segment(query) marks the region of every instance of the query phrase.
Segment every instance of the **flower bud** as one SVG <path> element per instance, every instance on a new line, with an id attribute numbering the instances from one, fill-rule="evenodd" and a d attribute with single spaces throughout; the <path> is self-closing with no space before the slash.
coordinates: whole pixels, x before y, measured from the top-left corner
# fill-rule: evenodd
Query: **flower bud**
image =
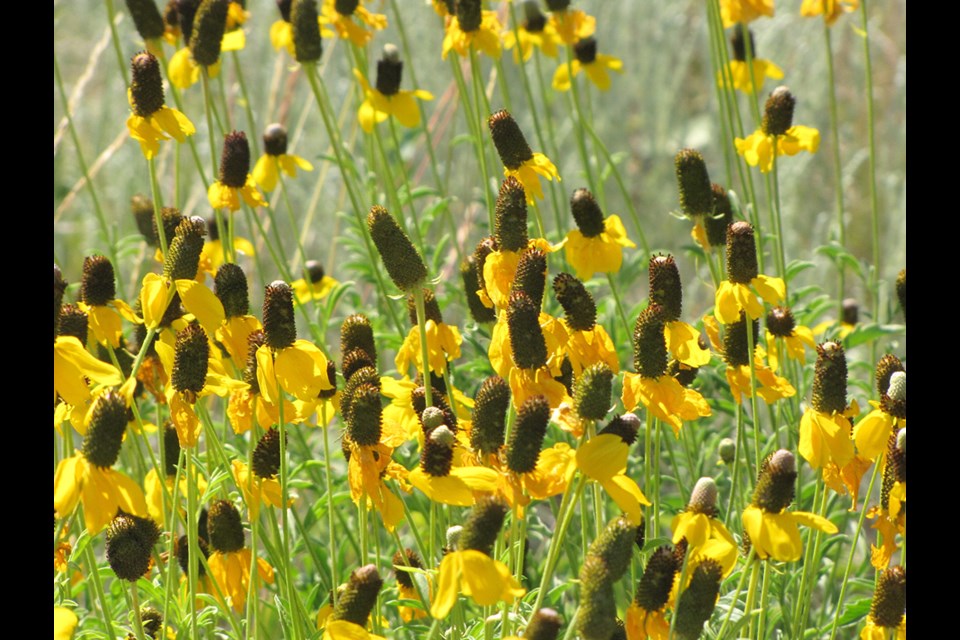
<path id="1" fill-rule="evenodd" d="M 657 255 L 650 258 L 649 265 L 649 297 L 651 302 L 658 304 L 662 308 L 664 321 L 669 322 L 680 320 L 682 309 L 682 288 L 679 271 L 672 255 Z"/>
<path id="2" fill-rule="evenodd" d="M 675 167 L 678 184 L 680 205 L 683 213 L 689 217 L 714 215 L 714 198 L 709 176 L 704 159 L 700 152 L 693 149 L 682 149 L 675 155 Z"/>
<path id="3" fill-rule="evenodd" d="M 176 0 L 176 11 L 178 15 L 180 29 L 185 43 L 189 44 L 192 36 L 194 23 L 197 11 L 200 5 L 201 0 Z"/>
<path id="4" fill-rule="evenodd" d="M 80 293 L 80 299 L 89 306 L 105 306 L 116 297 L 115 277 L 113 266 L 109 259 L 101 255 L 86 256 L 83 263 L 83 270 Z"/>
<path id="5" fill-rule="evenodd" d="M 284 155 L 287 153 L 288 141 L 287 131 L 281 124 L 273 123 L 266 127 L 263 136 L 264 150 L 267 155 L 276 156 Z"/>
<path id="6" fill-rule="evenodd" d="M 636 441 L 637 435 L 642 425 L 639 418 L 634 413 L 627 413 L 621 416 L 614 416 L 608 424 L 598 432 L 598 435 L 608 434 L 617 435 L 627 446 L 631 445 Z"/>
<path id="7" fill-rule="evenodd" d="M 433 406 L 441 411 L 444 417 L 443 424 L 447 426 L 452 433 L 456 433 L 458 429 L 458 421 L 455 414 L 446 399 L 444 391 L 438 388 L 435 382 L 432 386 L 432 396 Z M 415 388 L 411 393 L 411 403 L 418 416 L 422 416 L 423 412 L 427 409 L 425 387 L 421 385 Z M 422 378 L 418 375 L 417 382 L 422 382 Z"/>
<path id="8" fill-rule="evenodd" d="M 375 364 L 377 359 L 377 354 L 372 327 L 368 318 L 362 314 L 354 314 L 347 317 L 341 326 L 340 337 L 340 344 L 341 354 L 346 354 L 357 348 L 361 349 L 368 354 L 370 361 Z M 344 372 L 345 377 L 349 379 L 349 375 Z"/>
<path id="9" fill-rule="evenodd" d="M 859 309 L 859 304 L 855 298 L 847 298 L 842 301 L 842 310 L 841 319 L 842 323 L 850 325 L 855 325 L 858 323 Z"/>
<path id="10" fill-rule="evenodd" d="M 777 337 L 792 337 L 796 324 L 793 316 L 791 310 L 787 307 L 778 306 L 773 308 L 767 315 L 766 320 L 766 329 L 773 335 Z"/>
<path id="11" fill-rule="evenodd" d="M 793 117 L 796 99 L 786 86 L 780 86 L 775 89 L 767 99 L 761 126 L 764 134 L 775 136 L 785 135 L 792 126 Z"/>
<path id="12" fill-rule="evenodd" d="M 254 449 L 252 456 L 252 469 L 257 478 L 268 479 L 275 478 L 279 472 L 281 461 L 281 453 L 280 449 L 281 439 L 279 430 L 275 427 L 270 427 L 260 439 Z"/>
<path id="13" fill-rule="evenodd" d="M 196 395 L 203 390 L 208 370 L 208 363 L 210 355 L 208 339 L 205 330 L 198 324 L 190 324 L 176 334 L 174 366 L 171 377 L 171 381 L 175 389 L 188 397 L 188 401 L 192 403 L 196 401 Z"/>
<path id="14" fill-rule="evenodd" d="M 360 348 L 354 348 L 343 356 L 342 363 L 343 374 L 346 380 L 350 380 L 357 371 L 366 368 L 376 369 L 375 363 L 370 358 L 366 351 Z"/>
<path id="15" fill-rule="evenodd" d="M 472 419 L 471 445 L 474 450 L 486 455 L 495 454 L 504 443 L 505 425 L 505 418 L 511 396 L 509 386 L 500 376 L 491 376 L 484 381 L 476 395 Z"/>
<path id="16" fill-rule="evenodd" d="M 574 190 L 570 201 L 571 211 L 579 230 L 584 237 L 591 238 L 599 236 L 604 230 L 604 215 L 592 193 L 584 187 Z"/>
<path id="17" fill-rule="evenodd" d="M 106 468 L 112 467 L 118 458 L 127 423 L 127 408 L 123 397 L 115 391 L 107 390 L 98 397 L 94 402 L 91 415 L 83 443 L 83 455 L 89 463 L 97 467 Z"/>
<path id="18" fill-rule="evenodd" d="M 207 527 L 209 538 L 209 546 L 214 552 L 227 553 L 239 551 L 244 548 L 244 532 L 240 514 L 232 502 L 225 500 L 218 500 L 209 507 Z"/>
<path id="19" fill-rule="evenodd" d="M 486 497 L 477 501 L 463 526 L 457 546 L 459 550 L 477 550 L 491 557 L 496 540 L 500 533 L 506 515 L 509 509 L 506 503 L 500 497 Z"/>
<path id="20" fill-rule="evenodd" d="M 525 369 L 536 369 L 546 365 L 547 361 L 547 350 L 545 340 L 539 322 L 540 307 L 531 298 L 521 291 L 515 291 L 510 294 L 507 312 L 507 321 L 509 332 L 512 355 L 516 366 Z"/>
<path id="21" fill-rule="evenodd" d="M 549 11 L 553 12 L 562 11 L 566 10 L 569 6 L 571 4 L 571 0 L 546 0 L 546 5 Z"/>
<path id="22" fill-rule="evenodd" d="M 367 384 L 371 385 L 377 389 L 380 389 L 380 379 L 379 374 L 375 368 L 371 366 L 364 366 L 354 371 L 348 376 L 341 399 L 341 413 L 345 421 L 350 424 L 352 413 L 352 403 L 358 389 L 363 385 Z M 355 350 L 357 353 L 361 350 Z"/>
<path id="23" fill-rule="evenodd" d="M 588 555 L 600 558 L 607 567 L 611 580 L 617 580 L 626 572 L 630 565 L 633 545 L 636 538 L 637 528 L 624 515 L 610 521 L 601 533 L 589 547 Z"/>
<path id="24" fill-rule="evenodd" d="M 501 184 L 495 206 L 495 238 L 501 250 L 518 252 L 528 245 L 528 223 L 526 197 L 522 184 L 513 176 L 507 176 Z"/>
<path id="25" fill-rule="evenodd" d="M 384 45 L 382 57 L 377 63 L 376 88 L 378 92 L 387 97 L 395 95 L 399 92 L 402 77 L 403 63 L 400 59 L 399 51 L 395 45 L 389 43 Z"/>
<path id="26" fill-rule="evenodd" d="M 636 321 L 633 337 L 634 349 L 634 368 L 642 377 L 657 379 L 666 372 L 667 364 L 667 351 L 664 330 L 665 323 L 662 308 L 652 301 L 647 308 L 641 312 Z"/>
<path id="27" fill-rule="evenodd" d="M 179 223 L 169 244 L 167 253 L 164 257 L 164 276 L 172 280 L 193 280 L 196 276 L 203 247 L 206 230 L 206 224 L 202 217 L 195 216 L 189 218 L 185 218 Z"/>
<path id="28" fill-rule="evenodd" d="M 728 280 L 734 283 L 749 284 L 759 273 L 757 257 L 757 252 L 753 227 L 748 222 L 739 221 L 730 225 L 727 234 L 726 257 L 726 267 Z"/>
<path id="29" fill-rule="evenodd" d="M 337 598 L 331 620 L 342 620 L 351 622 L 361 627 L 366 627 L 367 621 L 376 603 L 377 597 L 383 584 L 383 581 L 374 565 L 369 564 L 354 570 L 351 574 L 347 585 Z"/>
<path id="30" fill-rule="evenodd" d="M 551 412 L 548 400 L 543 395 L 536 395 L 527 399 L 518 410 L 516 423 L 511 433 L 506 459 L 508 469 L 516 473 L 528 473 L 535 470 L 549 422 Z"/>
<path id="31" fill-rule="evenodd" d="M 420 254 L 414 247 L 406 234 L 386 209 L 374 204 L 367 218 L 368 229 L 390 278 L 401 291 L 408 292 L 421 286 L 427 275 L 427 269 Z"/>
<path id="32" fill-rule="evenodd" d="M 667 544 L 656 549 L 649 559 L 638 585 L 634 601 L 647 612 L 659 611 L 666 606 L 675 577 L 681 567 L 674 550 Z"/>
<path id="33" fill-rule="evenodd" d="M 616 620 L 617 608 L 614 595 L 612 578 L 605 562 L 597 556 L 588 554 L 581 567 L 579 575 L 580 583 L 580 607 L 577 613 L 576 622 L 580 637 L 584 640 L 609 640 L 617 629 Z"/>
<path id="34" fill-rule="evenodd" d="M 292 0 L 275 0 L 282 19 L 286 22 L 291 22 L 291 12 Z"/>
<path id="35" fill-rule="evenodd" d="M 111 522 L 106 533 L 106 555 L 108 562 L 118 578 L 134 583 L 149 570 L 151 563 L 151 554 L 154 545 L 160 537 L 160 529 L 153 520 L 125 513 L 121 510 Z"/>
<path id="36" fill-rule="evenodd" d="M 456 439 L 453 433 L 445 424 L 441 424 L 426 435 L 421 453 L 420 466 L 426 474 L 435 477 L 447 477 L 452 466 L 453 450 Z"/>
<path id="37" fill-rule="evenodd" d="M 780 449 L 766 457 L 761 465 L 753 497 L 752 504 L 769 513 L 777 514 L 786 508 L 793 500 L 795 495 L 795 483 L 797 475 L 795 458 L 792 453 L 784 449 Z"/>
<path id="38" fill-rule="evenodd" d="M 826 342 L 817 346 L 818 357 L 815 366 L 811 404 L 816 411 L 829 414 L 834 413 L 841 413 L 847 408 L 847 365 L 844 350 L 841 344 L 836 342 Z"/>
<path id="39" fill-rule="evenodd" d="M 203 0 L 197 10 L 194 20 L 194 28 L 189 42 L 192 55 L 197 64 L 204 66 L 210 66 L 219 62 L 221 50 L 221 44 L 225 31 L 229 4 L 229 0 Z"/>
<path id="40" fill-rule="evenodd" d="M 525 162 L 533 159 L 533 153 L 518 125 L 510 113 L 505 110 L 501 110 L 491 115 L 488 119 L 488 126 L 494 143 L 502 162 L 507 169 L 516 170 Z M 478 19 L 475 28 L 479 26 L 479 0 L 469 0 L 477 5 Z M 461 20 L 460 26 L 464 31 L 468 31 Z M 461 1 L 458 5 L 458 14 L 464 3 Z"/>
<path id="41" fill-rule="evenodd" d="M 165 101 L 159 62 L 154 55 L 145 51 L 136 54 L 131 61 L 131 75 L 130 98 L 134 115 L 148 118 L 165 107 Z"/>
<path id="42" fill-rule="evenodd" d="M 277 280 L 268 285 L 265 289 L 263 307 L 263 328 L 266 338 L 266 344 L 273 349 L 283 349 L 292 346 L 296 339 L 296 328 L 295 324 L 292 291 L 289 285 L 281 280 Z"/>
<path id="43" fill-rule="evenodd" d="M 380 441 L 382 428 L 382 404 L 379 388 L 369 383 L 365 383 L 356 388 L 353 393 L 350 404 L 350 419 L 348 423 L 348 433 L 353 441 L 362 446 L 374 446 Z"/>
<path id="44" fill-rule="evenodd" d="M 878 395 L 882 396 L 887 393 L 893 372 L 903 371 L 905 370 L 901 360 L 893 354 L 885 354 L 878 362 L 876 366 L 875 373 L 876 388 Z"/>
<path id="45" fill-rule="evenodd" d="M 718 453 L 724 464 L 728 465 L 732 464 L 735 459 L 737 446 L 735 441 L 731 438 L 723 438 L 718 445 Z"/>
<path id="46" fill-rule="evenodd" d="M 582 418 L 592 420 L 599 420 L 605 417 L 610 408 L 612 389 L 613 371 L 604 363 L 600 362 L 585 368 L 577 378 L 575 383 L 573 396 L 575 412 Z"/>
<path id="47" fill-rule="evenodd" d="M 704 218 L 704 225 L 708 241 L 711 246 L 725 246 L 728 226 L 733 222 L 733 211 L 729 196 L 726 191 L 721 185 L 714 183 L 711 186 L 713 197 L 713 215 L 709 215 Z"/>
<path id="48" fill-rule="evenodd" d="M 712 478 L 706 477 L 702 477 L 696 483 L 687 505 L 687 511 L 695 513 L 707 515 L 709 517 L 716 517 L 718 512 L 716 506 L 718 495 L 718 490 L 715 482 Z"/>
<path id="49" fill-rule="evenodd" d="M 523 636 L 526 640 L 556 640 L 562 625 L 562 618 L 555 610 L 547 608 L 541 608 L 530 619 Z"/>

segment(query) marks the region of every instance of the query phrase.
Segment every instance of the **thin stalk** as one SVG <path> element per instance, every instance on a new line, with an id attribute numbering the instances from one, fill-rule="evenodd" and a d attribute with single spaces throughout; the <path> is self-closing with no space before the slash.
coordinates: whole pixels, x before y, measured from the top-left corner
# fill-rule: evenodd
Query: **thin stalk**
<path id="1" fill-rule="evenodd" d="M 581 498 L 586 481 L 585 476 L 578 474 L 577 485 L 571 494 L 572 482 L 567 485 L 562 498 L 557 520 L 558 524 L 555 533 L 551 538 L 548 552 L 536 599 L 533 606 L 532 611 L 536 611 L 540 609 L 544 601 L 548 585 L 553 576 L 559 556 L 560 551 L 566 537 L 566 533 L 574 512 L 574 506 Z"/>
<path id="2" fill-rule="evenodd" d="M 134 621 L 133 628 L 137 640 L 145 640 L 142 619 L 140 609 L 139 595 L 136 582 L 131 582 L 130 585 L 131 607 Z"/>
<path id="3" fill-rule="evenodd" d="M 869 28 L 867 10 L 867 0 L 862 0 L 860 4 L 861 12 L 861 31 L 863 39 L 863 45 L 865 68 L 867 111 L 867 119 L 869 150 L 869 178 L 871 213 L 872 263 L 873 264 L 871 290 L 873 297 L 873 319 L 876 323 L 880 321 L 879 313 L 880 309 L 878 288 L 879 280 L 879 275 L 882 271 L 879 230 L 879 208 L 876 178 L 875 110 L 874 112 L 872 68 L 869 39 Z"/>
<path id="4" fill-rule="evenodd" d="M 757 625 L 757 640 L 761 640 L 763 637 L 766 619 L 768 597 L 769 579 L 769 563 L 764 563 L 761 593 L 760 598 L 760 613 Z"/>
<path id="5" fill-rule="evenodd" d="M 167 250 L 167 243 L 166 234 L 162 218 L 160 192 L 156 172 L 155 158 L 147 159 L 150 178 L 151 196 L 153 201 L 154 219 L 157 231 L 158 240 L 162 255 L 166 258 Z"/>
<path id="6" fill-rule="evenodd" d="M 287 595 L 288 602 L 294 602 L 294 595 L 292 574 L 288 516 L 289 506 L 289 472 L 286 445 L 286 423 L 284 413 L 283 391 L 281 390 L 279 381 L 275 373 L 274 378 L 275 388 L 277 392 L 279 411 L 278 427 L 280 444 L 280 462 L 279 477 L 281 489 L 281 538 L 282 552 L 280 556 L 283 572 L 284 587 Z M 299 639 L 302 635 L 302 622 L 299 618 L 299 611 L 294 609 L 291 615 L 293 621 L 294 637 Z"/>
<path id="7" fill-rule="evenodd" d="M 409 179 L 401 152 L 401 145 L 394 120 L 391 116 L 388 120 L 392 140 L 398 163 L 401 178 L 406 189 L 408 203 L 412 217 L 416 235 L 419 241 L 421 253 L 426 256 L 424 250 L 425 244 L 421 233 L 419 215 L 413 197 L 413 186 Z M 453 241 L 457 251 L 458 260 L 462 260 L 462 253 L 455 233 L 454 232 Z M 386 155 L 383 160 L 387 162 Z"/>
<path id="8" fill-rule="evenodd" d="M 579 93 L 577 80 L 573 72 L 572 63 L 574 56 L 572 46 L 567 45 L 567 58 L 566 63 L 570 80 L 571 93 L 569 95 L 570 101 L 577 120 L 576 125 L 581 131 L 581 135 L 576 135 L 575 137 L 588 184 L 592 193 L 598 193 L 598 186 L 593 174 L 589 155 L 586 148 L 584 135 L 582 135 L 585 125 L 586 120 L 582 113 L 579 101 Z"/>
<path id="9" fill-rule="evenodd" d="M 188 605 L 191 611 L 190 618 L 191 637 L 198 638 L 197 617 L 195 607 L 197 592 L 198 570 L 198 560 L 200 553 L 198 542 L 198 501 L 196 479 L 196 472 L 193 468 L 194 462 L 190 448 L 185 448 L 185 463 L 187 479 L 187 505 L 186 523 L 188 543 Z"/>
<path id="10" fill-rule="evenodd" d="M 116 637 L 112 617 L 109 610 L 102 584 L 100 579 L 100 575 L 93 549 L 92 541 L 88 541 L 85 547 L 84 552 L 85 559 L 89 567 L 89 574 L 93 580 L 94 593 L 98 602 L 103 624 L 111 639 Z"/>
<path id="11" fill-rule="evenodd" d="M 749 583 L 745 608 L 745 615 L 750 616 L 747 637 L 751 639 L 754 635 L 755 619 L 752 614 L 754 607 L 756 596 L 756 590 L 760 575 L 759 564 L 758 561 L 751 566 L 751 574 Z"/>
<path id="12" fill-rule="evenodd" d="M 425 406 L 428 407 L 434 406 L 432 398 L 432 385 L 430 381 L 430 374 L 429 353 L 427 341 L 425 309 L 424 293 L 422 287 L 417 286 L 414 291 L 414 298 L 421 345 L 421 353 L 422 363 L 421 372 L 423 376 L 425 395 Z M 452 395 L 453 391 L 451 387 L 450 394 Z"/>
<path id="13" fill-rule="evenodd" d="M 750 552 L 744 565 L 737 586 L 723 622 L 719 631 L 716 636 L 717 640 L 721 640 L 725 637 L 724 633 L 728 626 L 736 604 L 742 591 L 746 578 L 748 570 L 754 562 L 756 555 L 756 550 L 752 546 Z M 748 609 L 745 608 L 744 615 L 748 615 Z"/>
<path id="14" fill-rule="evenodd" d="M 629 321 L 622 305 L 617 286 L 612 274 L 608 272 L 606 275 L 610 289 L 615 301 L 615 305 L 620 319 L 623 324 L 627 336 L 631 336 L 631 330 Z"/>
<path id="15" fill-rule="evenodd" d="M 324 460 L 326 493 L 327 495 L 328 539 L 332 580 L 332 604 L 336 607 L 338 576 L 336 545 L 334 533 L 335 529 L 331 456 L 330 452 L 327 413 L 327 406 L 325 402 L 321 406 L 321 416 L 322 420 Z"/>
<path id="16" fill-rule="evenodd" d="M 234 65 L 235 73 L 241 93 L 244 111 L 247 121 L 247 126 L 250 133 L 249 137 L 253 152 L 253 157 L 259 158 L 260 154 L 259 143 L 259 139 L 256 133 L 257 130 L 252 110 L 251 101 L 249 96 L 244 78 L 243 69 L 236 51 L 232 51 L 231 55 Z"/>
<path id="17" fill-rule="evenodd" d="M 117 59 L 119 69 L 125 86 L 129 85 L 127 74 L 127 64 L 123 54 L 122 49 L 116 27 L 115 16 L 115 12 L 113 0 L 105 0 L 105 5 L 111 36 L 111 40 Z"/>
<path id="18" fill-rule="evenodd" d="M 753 424 L 754 442 L 754 449 L 755 467 L 759 470 L 760 464 L 760 417 L 758 409 L 755 352 L 756 347 L 753 332 L 752 320 L 749 316 L 745 314 L 747 325 L 747 332 L 749 360 L 750 379 L 751 395 L 751 420 Z"/>
<path id="19" fill-rule="evenodd" d="M 684 551 L 684 555 L 680 573 L 680 577 L 674 602 L 679 604 L 682 593 L 685 591 L 685 586 L 687 583 L 687 577 L 690 554 L 690 548 L 688 545 Z M 673 640 L 675 636 L 675 627 L 677 620 L 676 611 L 671 619 L 669 627 L 669 633 L 668 640 Z"/>
<path id="20" fill-rule="evenodd" d="M 838 242 L 842 248 L 846 249 L 844 213 L 845 209 L 841 158 L 839 136 L 839 123 L 836 94 L 831 31 L 825 21 L 823 26 L 828 78 L 827 84 L 830 109 L 830 121 L 834 167 L 834 187 L 836 199 L 836 210 L 838 230 Z M 838 281 L 837 300 L 837 317 L 842 317 L 842 304 L 845 288 L 845 265 L 844 261 L 838 261 L 837 268 Z"/>

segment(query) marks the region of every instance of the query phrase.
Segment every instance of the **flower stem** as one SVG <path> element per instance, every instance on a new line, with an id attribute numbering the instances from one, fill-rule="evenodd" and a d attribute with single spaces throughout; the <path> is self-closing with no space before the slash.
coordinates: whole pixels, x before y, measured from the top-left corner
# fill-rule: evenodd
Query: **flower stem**
<path id="1" fill-rule="evenodd" d="M 99 605 L 102 621 L 109 637 L 114 639 L 115 635 L 112 617 L 110 613 L 101 581 L 99 571 L 93 549 L 92 540 L 89 540 L 85 546 L 84 550 L 84 554 L 88 567 L 88 575 L 92 577 L 94 592 Z"/>
<path id="2" fill-rule="evenodd" d="M 136 582 L 130 582 L 131 607 L 134 621 L 133 628 L 137 640 L 144 640 L 144 633 L 140 609 L 139 596 Z"/>
<path id="3" fill-rule="evenodd" d="M 434 406 L 432 396 L 432 383 L 430 374 L 429 351 L 427 341 L 425 309 L 424 292 L 421 286 L 417 286 L 413 292 L 414 296 L 421 347 L 421 355 L 422 363 L 421 372 L 423 376 L 425 395 L 425 406 L 430 407 Z M 452 388 L 449 391 L 452 396 Z"/>
<path id="4" fill-rule="evenodd" d="M 876 178 L 875 112 L 874 107 L 872 69 L 869 38 L 869 27 L 867 9 L 868 0 L 861 0 L 860 6 L 861 12 L 861 32 L 863 40 L 867 109 L 867 120 L 869 151 L 869 179 L 871 214 L 872 264 L 871 293 L 873 297 L 873 322 L 880 322 L 879 277 L 882 271 L 879 230 L 879 208 Z"/>
<path id="5" fill-rule="evenodd" d="M 824 38 L 826 53 L 826 61 L 828 76 L 827 80 L 830 109 L 830 119 L 834 166 L 834 187 L 836 199 L 836 207 L 838 239 L 841 248 L 846 248 L 844 214 L 845 210 L 843 181 L 839 134 L 839 122 L 837 106 L 831 30 L 824 21 Z M 842 304 L 845 288 L 845 263 L 837 260 L 836 264 L 838 279 L 837 302 L 837 318 L 842 317 Z"/>
<path id="6" fill-rule="evenodd" d="M 719 631 L 716 636 L 717 640 L 721 640 L 725 637 L 724 633 L 727 628 L 745 582 L 748 570 L 753 564 L 756 557 L 756 553 L 755 548 L 751 547 L 750 552 L 742 569 L 736 589 L 728 607 L 726 615 Z M 748 609 L 745 608 L 744 615 L 748 615 Z"/>
<path id="7" fill-rule="evenodd" d="M 574 512 L 574 505 L 580 501 L 585 484 L 585 476 L 578 473 L 576 488 L 571 492 L 572 482 L 568 483 L 563 495 L 557 518 L 558 526 L 550 540 L 550 544 L 536 598 L 532 609 L 535 613 L 540 609 L 544 601 L 548 585 L 553 576 L 562 546 L 565 542 L 566 533 Z"/>
<path id="8" fill-rule="evenodd" d="M 332 471 L 328 428 L 327 405 L 325 401 L 321 406 L 320 414 L 322 420 L 324 461 L 328 524 L 328 539 L 332 581 L 332 604 L 336 607 L 338 578 L 337 557 L 335 535 Z"/>

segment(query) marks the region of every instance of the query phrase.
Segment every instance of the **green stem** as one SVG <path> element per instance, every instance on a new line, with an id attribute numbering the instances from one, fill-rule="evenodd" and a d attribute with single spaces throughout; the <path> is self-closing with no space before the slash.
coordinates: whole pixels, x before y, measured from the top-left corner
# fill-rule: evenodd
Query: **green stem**
<path id="1" fill-rule="evenodd" d="M 88 540 L 84 550 L 84 556 L 89 568 L 88 575 L 92 577 L 94 592 L 99 605 L 102 621 L 107 632 L 110 638 L 116 638 L 115 634 L 112 617 L 108 608 L 108 604 L 104 593 L 99 571 L 93 549 L 92 540 Z"/>
<path id="2" fill-rule="evenodd" d="M 830 109 L 831 136 L 832 140 L 834 167 L 834 187 L 836 199 L 836 210 L 838 230 L 838 242 L 842 248 L 846 249 L 844 213 L 845 209 L 844 198 L 844 192 L 839 135 L 839 123 L 836 94 L 831 31 L 830 27 L 824 22 L 824 36 L 828 77 L 827 85 Z M 845 263 L 838 260 L 836 265 L 838 274 L 837 309 L 838 317 L 842 317 L 842 304 L 845 288 Z"/>
<path id="3" fill-rule="evenodd" d="M 133 629 L 137 640 L 145 640 L 142 619 L 140 609 L 139 595 L 136 582 L 130 582 L 131 607 L 134 621 Z"/>
<path id="4" fill-rule="evenodd" d="M 586 480 L 585 476 L 578 474 L 576 487 L 571 493 L 572 481 L 568 483 L 563 495 L 557 518 L 558 525 L 554 534 L 550 540 L 550 544 L 536 598 L 532 611 L 537 612 L 543 604 L 546 594 L 547 588 L 555 570 L 561 548 L 565 542 L 567 530 L 575 510 L 574 505 L 578 503 L 582 495 Z"/>
<path id="5" fill-rule="evenodd" d="M 421 345 L 421 355 L 422 361 L 421 372 L 423 376 L 425 395 L 425 407 L 433 407 L 432 386 L 430 372 L 429 353 L 427 341 L 424 290 L 418 285 L 413 291 Z M 453 391 L 451 388 L 449 391 L 452 396 Z"/>
<path id="6" fill-rule="evenodd" d="M 117 59 L 118 66 L 125 86 L 129 85 L 127 74 L 127 63 L 123 54 L 119 38 L 116 27 L 115 18 L 115 12 L 113 0 L 105 0 L 105 6 L 107 13 L 108 22 L 110 30 L 112 43 Z"/>
<path id="7" fill-rule="evenodd" d="M 719 631 L 716 636 L 717 640 L 723 640 L 725 632 L 730 622 L 732 614 L 736 607 L 736 604 L 742 591 L 748 571 L 753 564 L 756 557 L 756 551 L 752 546 L 746 561 L 741 571 L 740 578 L 733 596 L 728 607 L 726 615 Z M 748 611 L 745 607 L 744 615 L 748 615 Z"/>
<path id="8" fill-rule="evenodd" d="M 867 11 L 867 0 L 861 0 L 861 29 L 864 53 L 867 109 L 867 119 L 869 150 L 869 177 L 871 217 L 872 256 L 873 264 L 871 290 L 873 298 L 873 319 L 876 323 L 881 321 L 879 314 L 880 308 L 878 284 L 879 276 L 882 272 L 879 230 L 879 208 L 876 177 L 875 112 L 874 108 L 873 91 L 872 68 L 869 39 L 869 27 Z"/>

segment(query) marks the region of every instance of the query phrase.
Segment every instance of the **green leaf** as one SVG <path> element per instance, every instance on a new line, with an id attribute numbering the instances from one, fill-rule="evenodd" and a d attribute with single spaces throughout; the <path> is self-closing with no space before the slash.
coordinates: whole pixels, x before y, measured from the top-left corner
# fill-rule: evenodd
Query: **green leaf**
<path id="1" fill-rule="evenodd" d="M 871 598 L 864 598 L 848 603 L 844 608 L 843 612 L 838 621 L 838 626 L 844 626 L 862 620 L 869 612 L 871 604 Z"/>
<path id="2" fill-rule="evenodd" d="M 902 335 L 905 331 L 904 325 L 884 325 L 870 324 L 868 325 L 860 325 L 844 339 L 844 348 L 851 349 L 862 344 L 876 340 L 884 336 L 893 335 Z"/>

